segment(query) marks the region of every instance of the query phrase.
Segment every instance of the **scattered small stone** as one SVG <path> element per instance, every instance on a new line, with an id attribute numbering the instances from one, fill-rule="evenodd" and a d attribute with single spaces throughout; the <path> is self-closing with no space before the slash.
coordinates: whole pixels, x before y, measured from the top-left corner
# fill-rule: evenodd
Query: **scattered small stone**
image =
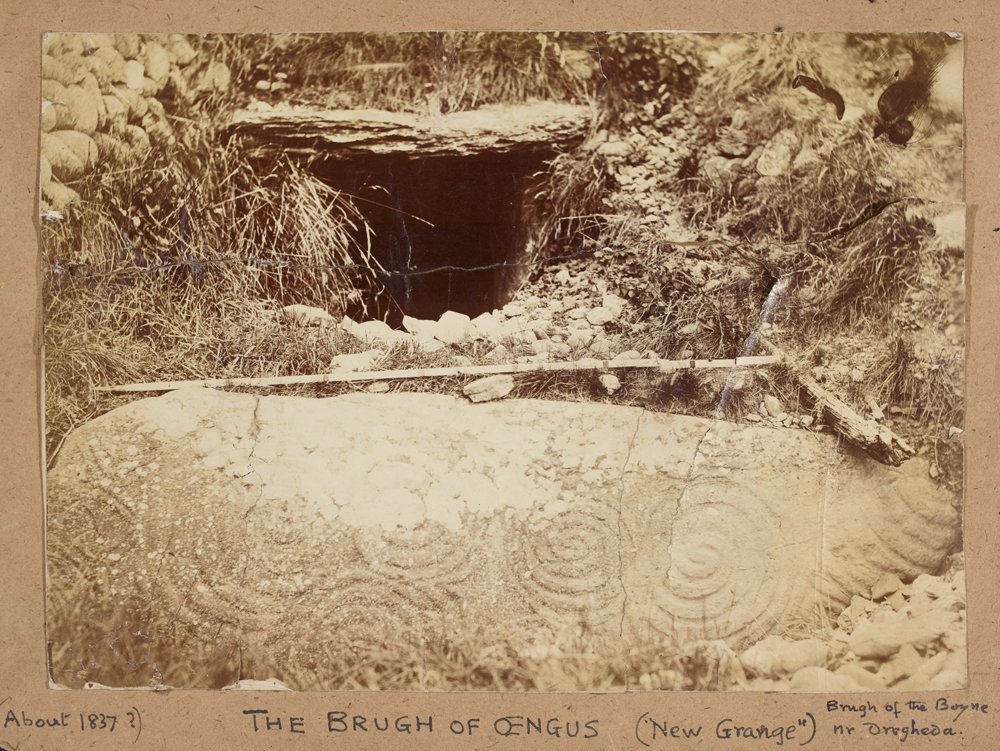
<path id="1" fill-rule="evenodd" d="M 941 651 L 929 659 L 923 660 L 921 665 L 906 679 L 895 685 L 894 688 L 903 691 L 927 689 L 931 681 L 941 670 L 949 655 L 947 651 Z"/>
<path id="2" fill-rule="evenodd" d="M 756 162 L 756 171 L 763 176 L 774 177 L 783 175 L 790 169 L 794 157 L 800 146 L 798 136 L 790 131 L 781 131 L 764 146 Z"/>
<path id="3" fill-rule="evenodd" d="M 509 350 L 503 344 L 498 344 L 484 356 L 486 359 L 494 362 L 506 362 L 510 356 Z"/>
<path id="4" fill-rule="evenodd" d="M 509 303 L 504 305 L 502 309 L 503 314 L 509 318 L 525 315 L 526 313 L 525 307 L 519 304 Z"/>
<path id="5" fill-rule="evenodd" d="M 886 601 L 894 610 L 899 611 L 906 605 L 907 601 L 901 592 L 893 592 L 886 600 Z"/>
<path id="6" fill-rule="evenodd" d="M 428 334 L 424 333 L 413 337 L 414 344 L 417 348 L 427 353 L 431 353 L 439 351 L 445 348 L 445 344 L 439 340 Z"/>
<path id="7" fill-rule="evenodd" d="M 551 350 L 552 342 L 546 339 L 533 341 L 530 345 L 533 354 L 537 355 Z"/>
<path id="8" fill-rule="evenodd" d="M 605 337 L 599 335 L 594 338 L 589 347 L 590 351 L 594 354 L 602 358 L 606 358 L 609 357 L 612 351 L 612 343 Z"/>
<path id="9" fill-rule="evenodd" d="M 472 337 L 470 316 L 453 311 L 447 311 L 440 316 L 434 331 L 434 337 L 448 345 L 460 344 L 466 342 Z"/>
<path id="10" fill-rule="evenodd" d="M 613 321 L 615 317 L 608 308 L 600 307 L 590 309 L 586 314 L 586 319 L 591 325 L 596 326 L 604 325 Z"/>
<path id="11" fill-rule="evenodd" d="M 594 336 L 593 332 L 588 330 L 575 330 L 570 333 L 566 340 L 566 344 L 572 348 L 580 348 L 585 347 L 593 340 Z"/>
<path id="12" fill-rule="evenodd" d="M 824 666 L 829 658 L 829 646 L 822 641 L 814 638 L 790 641 L 780 636 L 769 636 L 751 647 L 742 654 L 740 659 L 743 665 L 757 675 L 773 677 L 795 673 L 805 666 Z"/>
<path id="13" fill-rule="evenodd" d="M 469 357 L 462 355 L 453 355 L 451 359 L 454 366 L 461 367 L 468 367 L 473 365 L 472 361 Z"/>
<path id="14" fill-rule="evenodd" d="M 506 329 L 503 335 L 506 338 L 518 343 L 526 344 L 530 344 L 536 341 L 537 337 L 533 331 L 520 328 Z"/>
<path id="15" fill-rule="evenodd" d="M 550 325 L 545 321 L 536 320 L 529 322 L 528 327 L 538 339 L 549 339 Z"/>
<path id="16" fill-rule="evenodd" d="M 377 320 L 372 320 L 355 324 L 347 331 L 357 338 L 367 343 L 380 342 L 389 345 L 410 345 L 413 341 L 411 336 L 406 332 L 394 330 L 383 321 Z M 352 320 L 346 317 L 344 322 Z"/>
<path id="17" fill-rule="evenodd" d="M 599 381 L 606 391 L 608 395 L 612 395 L 620 389 L 622 385 L 618 377 L 612 374 L 601 374 L 599 377 Z"/>
<path id="18" fill-rule="evenodd" d="M 475 337 L 487 340 L 494 340 L 500 336 L 502 332 L 501 322 L 491 313 L 484 313 L 471 320 L 472 325 Z"/>
<path id="19" fill-rule="evenodd" d="M 463 389 L 464 395 L 472 401 L 476 403 L 500 399 L 508 395 L 513 390 L 514 382 L 512 375 L 502 374 L 479 379 L 468 384 Z"/>
<path id="20" fill-rule="evenodd" d="M 623 312 L 626 301 L 622 298 L 614 294 L 604 294 L 602 300 L 602 307 L 606 309 L 610 312 L 614 319 L 617 319 Z"/>
<path id="21" fill-rule="evenodd" d="M 764 395 L 763 408 L 766 412 L 766 415 L 773 417 L 778 417 L 781 415 L 785 414 L 784 410 L 780 401 L 772 395 Z"/>
<path id="22" fill-rule="evenodd" d="M 434 331 L 437 324 L 434 320 L 419 319 L 404 315 L 402 322 L 403 328 L 408 332 L 416 336 L 426 335 L 432 337 L 434 336 Z"/>
<path id="23" fill-rule="evenodd" d="M 586 318 L 587 314 L 587 310 L 581 307 L 577 307 L 569 311 L 567 315 L 571 319 L 577 320 Z"/>
<path id="24" fill-rule="evenodd" d="M 327 325 L 334 322 L 334 319 L 327 311 L 320 308 L 301 305 L 289 305 L 282 308 L 282 313 L 285 320 L 289 322 L 302 326 L 316 326 Z"/>
<path id="25" fill-rule="evenodd" d="M 386 393 L 390 391 L 390 387 L 389 384 L 383 381 L 376 381 L 367 386 L 366 391 L 370 393 Z"/>
<path id="26" fill-rule="evenodd" d="M 330 367 L 333 368 L 351 371 L 363 371 L 373 369 L 375 365 L 385 354 L 382 350 L 376 349 L 371 349 L 362 353 L 338 355 L 332 358 Z"/>
<path id="27" fill-rule="evenodd" d="M 874 600 L 879 600 L 884 598 L 888 595 L 898 592 L 902 587 L 902 582 L 897 576 L 887 573 L 882 576 L 872 587 L 871 592 L 871 598 Z"/>
<path id="28" fill-rule="evenodd" d="M 887 618 L 881 622 L 877 623 L 865 619 L 858 623 L 849 640 L 849 648 L 860 658 L 885 658 L 894 655 L 907 642 L 918 649 L 925 649 L 945 635 L 958 620 L 958 613 L 950 610 L 937 609 L 909 618 Z M 893 611 L 881 611 L 891 615 Z"/>
<path id="29" fill-rule="evenodd" d="M 849 612 L 852 622 L 856 623 L 868 613 L 872 608 L 872 603 L 865 598 L 858 595 L 853 595 L 849 608 Z"/>
<path id="30" fill-rule="evenodd" d="M 877 421 L 883 420 L 885 416 L 883 411 L 873 398 L 869 397 L 866 401 L 873 419 Z"/>
<path id="31" fill-rule="evenodd" d="M 608 140 L 597 147 L 597 152 L 607 157 L 618 158 L 627 155 L 631 147 L 628 142 L 618 140 L 612 141 Z"/>
<path id="32" fill-rule="evenodd" d="M 570 283 L 571 277 L 570 273 L 567 269 L 563 268 L 556 273 L 555 278 L 555 282 L 562 284 L 566 284 Z"/>
<path id="33" fill-rule="evenodd" d="M 882 664 L 878 672 L 879 676 L 886 685 L 891 685 L 911 675 L 917 671 L 924 660 L 912 645 L 904 644 L 892 659 Z"/>
<path id="34" fill-rule="evenodd" d="M 793 676 L 788 689 L 794 692 L 819 693 L 864 691 L 864 687 L 860 685 L 851 677 L 834 673 L 824 668 L 815 666 L 808 666 L 802 668 Z"/>
<path id="35" fill-rule="evenodd" d="M 746 420 L 750 422 L 757 423 L 762 420 L 761 416 L 755 413 L 751 412 L 746 415 Z"/>
<path id="36" fill-rule="evenodd" d="M 811 415 L 804 415 L 799 418 L 799 423 L 803 428 L 807 428 L 811 427 L 814 421 L 814 417 Z"/>
<path id="37" fill-rule="evenodd" d="M 684 326 L 679 329 L 679 332 L 681 335 L 688 336 L 695 334 L 698 330 L 699 326 L 698 322 L 694 322 Z"/>

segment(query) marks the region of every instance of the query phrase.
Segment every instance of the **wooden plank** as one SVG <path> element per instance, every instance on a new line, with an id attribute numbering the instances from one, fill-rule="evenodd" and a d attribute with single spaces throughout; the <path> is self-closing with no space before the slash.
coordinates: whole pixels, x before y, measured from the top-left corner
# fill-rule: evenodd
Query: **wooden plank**
<path id="1" fill-rule="evenodd" d="M 622 360 L 603 360 L 590 358 L 577 361 L 537 363 L 526 363 L 369 371 L 336 372 L 304 375 L 265 377 L 242 377 L 150 382 L 97 387 L 97 391 L 118 393 L 129 392 L 159 392 L 191 387 L 273 386 L 389 380 L 438 377 L 476 376 L 538 372 L 583 371 L 600 371 L 622 369 L 650 369 L 662 372 L 695 368 L 727 368 L 767 366 L 781 361 L 779 356 L 760 356 L 713 360 L 664 360 L 649 358 Z"/>

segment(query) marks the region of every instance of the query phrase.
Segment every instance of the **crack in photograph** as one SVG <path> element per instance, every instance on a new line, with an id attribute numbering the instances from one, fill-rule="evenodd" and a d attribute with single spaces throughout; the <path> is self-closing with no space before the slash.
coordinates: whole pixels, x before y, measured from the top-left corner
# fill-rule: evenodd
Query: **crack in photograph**
<path id="1" fill-rule="evenodd" d="M 962 531 L 965 326 L 962 36 L 955 33 L 468 32 L 196 34 L 51 33 L 43 37 L 39 225 L 43 285 L 47 647 L 51 686 L 323 690 L 863 692 L 959 689 L 968 683 Z"/>

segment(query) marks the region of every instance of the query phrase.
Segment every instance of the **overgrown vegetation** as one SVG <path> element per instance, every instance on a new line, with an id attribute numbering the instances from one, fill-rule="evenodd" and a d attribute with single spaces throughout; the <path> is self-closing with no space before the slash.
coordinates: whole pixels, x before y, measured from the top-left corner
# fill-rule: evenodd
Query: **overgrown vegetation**
<path id="1" fill-rule="evenodd" d="M 280 34 L 264 35 L 209 35 L 204 42 L 206 52 L 229 63 L 245 92 L 259 91 L 258 82 L 280 82 L 298 91 L 298 96 L 333 107 L 372 108 L 406 111 L 426 111 L 428 107 L 440 112 L 473 109 L 484 105 L 538 99 L 583 102 L 590 98 L 596 64 L 593 34 L 574 32 L 504 33 L 492 32 L 416 32 L 404 33 Z"/>

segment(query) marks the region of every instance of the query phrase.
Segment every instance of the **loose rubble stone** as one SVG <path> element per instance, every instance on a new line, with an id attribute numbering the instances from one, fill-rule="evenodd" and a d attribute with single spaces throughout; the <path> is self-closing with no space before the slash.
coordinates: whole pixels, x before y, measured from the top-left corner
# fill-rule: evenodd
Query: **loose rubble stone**
<path id="1" fill-rule="evenodd" d="M 599 381 L 606 391 L 608 395 L 612 395 L 620 389 L 622 385 L 619 379 L 614 374 L 603 374 L 599 376 Z"/>
<path id="2" fill-rule="evenodd" d="M 756 169 L 759 174 L 766 177 L 776 177 L 784 174 L 789 171 L 793 159 L 798 146 L 798 138 L 792 131 L 782 130 L 764 146 L 756 162 Z"/>
<path id="3" fill-rule="evenodd" d="M 439 351 L 447 347 L 443 342 L 428 333 L 422 333 L 413 337 L 414 345 L 426 353 L 431 353 Z"/>
<path id="4" fill-rule="evenodd" d="M 601 358 L 606 358 L 610 356 L 613 349 L 613 345 L 607 338 L 600 335 L 596 335 L 590 344 L 589 347 L 590 352 Z"/>
<path id="5" fill-rule="evenodd" d="M 416 336 L 426 335 L 426 336 L 434 337 L 437 322 L 432 320 L 418 319 L 408 316 L 404 316 L 402 320 L 403 328 L 408 332 Z"/>
<path id="6" fill-rule="evenodd" d="M 624 310 L 626 302 L 623 298 L 613 294 L 605 294 L 602 298 L 602 307 L 608 310 L 615 319 L 619 318 Z"/>
<path id="7" fill-rule="evenodd" d="M 514 382 L 512 375 L 502 374 L 479 379 L 468 384 L 463 389 L 463 393 L 473 402 L 483 402 L 501 399 L 509 394 L 513 390 Z"/>
<path id="8" fill-rule="evenodd" d="M 764 408 L 769 416 L 777 418 L 785 414 L 782 404 L 777 398 L 772 395 L 765 395 L 763 401 Z"/>
<path id="9" fill-rule="evenodd" d="M 872 586 L 871 593 L 872 600 L 877 600 L 882 599 L 888 595 L 895 593 L 902 587 L 902 583 L 897 576 L 890 574 L 885 574 Z"/>
<path id="10" fill-rule="evenodd" d="M 607 308 L 592 308 L 587 311 L 587 322 L 592 326 L 602 326 L 607 323 L 611 323 L 615 318 Z"/>
<path id="11" fill-rule="evenodd" d="M 463 344 L 472 338 L 472 328 L 470 316 L 453 311 L 446 311 L 439 319 L 434 331 L 434 337 L 448 345 Z"/>
<path id="12" fill-rule="evenodd" d="M 334 368 L 352 371 L 361 371 L 370 370 L 374 368 L 376 364 L 385 354 L 382 350 L 376 349 L 372 349 L 361 353 L 338 355 L 332 358 L 331 367 Z"/>
<path id="13" fill-rule="evenodd" d="M 521 305 L 513 303 L 508 303 L 502 307 L 502 313 L 509 318 L 525 315 L 526 313 L 525 307 Z"/>
<path id="14" fill-rule="evenodd" d="M 935 610 L 910 618 L 901 617 L 876 623 L 865 619 L 857 624 L 848 643 L 850 649 L 858 656 L 864 658 L 886 658 L 898 652 L 902 645 L 908 643 L 919 649 L 925 649 L 945 635 L 955 625 L 959 615 L 953 611 Z M 882 612 L 893 613 L 887 610 Z"/>
<path id="15" fill-rule="evenodd" d="M 510 356 L 509 350 L 503 344 L 498 344 L 485 355 L 486 359 L 495 362 L 504 362 L 508 360 Z"/>
<path id="16" fill-rule="evenodd" d="M 789 690 L 795 692 L 817 693 L 862 691 L 867 689 L 849 676 L 838 674 L 821 667 L 809 666 L 801 669 L 794 675 L 789 686 Z"/>
<path id="17" fill-rule="evenodd" d="M 822 641 L 813 638 L 794 641 L 790 641 L 780 636 L 770 636 L 759 642 L 744 652 L 740 657 L 744 666 L 759 676 L 775 677 L 795 673 L 805 666 L 824 666 L 829 658 L 829 647 Z"/>

